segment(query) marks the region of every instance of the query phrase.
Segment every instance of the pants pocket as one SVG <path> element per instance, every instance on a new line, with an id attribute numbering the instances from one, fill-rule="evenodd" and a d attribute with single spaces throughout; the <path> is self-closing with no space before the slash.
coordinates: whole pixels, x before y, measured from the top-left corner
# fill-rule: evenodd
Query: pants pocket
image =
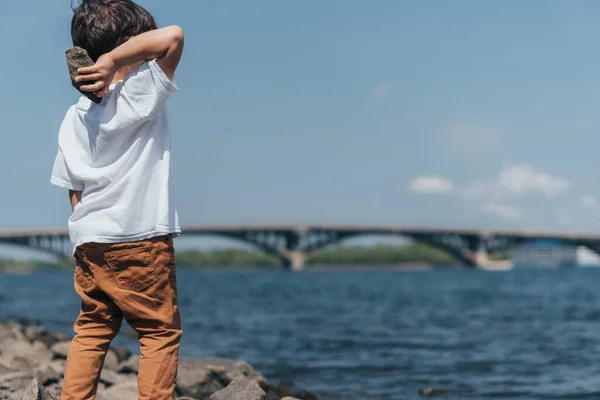
<path id="1" fill-rule="evenodd" d="M 140 292 L 157 282 L 152 259 L 152 250 L 150 246 L 143 246 L 129 249 L 112 251 L 105 254 L 106 261 L 110 268 L 118 288 L 131 291 Z"/>
<path id="2" fill-rule="evenodd" d="M 74 277 L 75 283 L 83 289 L 87 290 L 91 288 L 93 284 L 93 278 L 90 270 L 88 265 L 80 257 L 76 257 L 76 264 L 74 273 Z"/>

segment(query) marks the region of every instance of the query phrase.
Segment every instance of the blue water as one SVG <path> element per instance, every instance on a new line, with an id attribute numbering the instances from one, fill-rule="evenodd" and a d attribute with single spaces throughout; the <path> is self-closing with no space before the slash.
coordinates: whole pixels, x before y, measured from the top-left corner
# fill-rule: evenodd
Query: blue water
<path id="1" fill-rule="evenodd" d="M 179 271 L 180 300 L 185 332 L 182 347 L 183 356 L 220 356 L 246 359 L 275 384 L 282 379 L 292 379 L 299 386 L 317 393 L 321 399 L 367 400 L 417 399 L 419 387 L 432 387 L 451 391 L 450 399 L 600 399 L 600 270 L 524 270 L 498 273 L 453 269 L 415 272 L 388 270 L 305 272 L 297 274 L 262 271 L 234 272 Z M 38 320 L 52 329 L 69 333 L 79 305 L 73 290 L 71 273 L 24 276 L 0 276 L 0 319 L 14 316 Z M 135 339 L 122 334 L 116 342 L 135 348 Z"/>

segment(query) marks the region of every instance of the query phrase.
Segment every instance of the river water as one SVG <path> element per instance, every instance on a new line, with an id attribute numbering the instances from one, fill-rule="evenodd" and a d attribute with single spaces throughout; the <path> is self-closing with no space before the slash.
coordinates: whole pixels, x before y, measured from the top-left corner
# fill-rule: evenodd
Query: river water
<path id="1" fill-rule="evenodd" d="M 414 271 L 372 269 L 356 271 L 314 271 L 295 274 L 269 271 L 226 272 L 178 271 L 184 335 L 181 353 L 185 356 L 212 356 L 240 358 L 249 362 L 275 384 L 282 379 L 292 379 L 299 386 L 317 393 L 320 399 L 366 400 L 419 399 L 419 388 L 430 387 L 451 391 L 448 399 L 600 399 L 600 270 L 516 270 L 508 272 L 488 272 L 457 269 Z M 17 317 L 40 321 L 50 329 L 70 333 L 79 306 L 69 273 L 49 273 L 29 276 L 0 276 L 0 318 Z M 135 339 L 122 333 L 117 339 L 118 344 L 135 348 Z"/>

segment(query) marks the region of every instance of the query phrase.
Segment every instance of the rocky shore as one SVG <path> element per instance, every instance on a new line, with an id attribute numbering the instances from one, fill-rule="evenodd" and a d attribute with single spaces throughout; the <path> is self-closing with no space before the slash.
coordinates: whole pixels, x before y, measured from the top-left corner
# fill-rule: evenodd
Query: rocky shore
<path id="1" fill-rule="evenodd" d="M 36 324 L 14 321 L 0 322 L 0 400 L 56 400 L 60 398 L 65 361 L 71 338 L 63 334 L 47 332 L 45 328 Z M 295 400 L 317 400 L 315 395 L 305 391 L 294 391 L 291 382 L 284 382 L 274 385 L 247 363 L 239 360 L 210 358 L 202 359 L 192 359 L 183 357 L 180 362 L 177 387 L 178 400 Z M 97 400 L 137 400 L 137 380 L 138 356 L 120 348 L 111 348 L 106 358 L 100 381 Z"/>

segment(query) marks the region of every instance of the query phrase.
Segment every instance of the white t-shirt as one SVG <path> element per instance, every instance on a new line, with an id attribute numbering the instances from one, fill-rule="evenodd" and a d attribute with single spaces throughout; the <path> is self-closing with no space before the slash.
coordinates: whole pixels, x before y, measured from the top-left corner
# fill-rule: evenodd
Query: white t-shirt
<path id="1" fill-rule="evenodd" d="M 109 93 L 99 105 L 83 96 L 68 111 L 59 131 L 59 147 L 50 182 L 60 187 L 83 192 L 81 202 L 77 204 L 68 224 L 74 252 L 78 245 L 90 242 L 105 243 L 118 243 L 142 240 L 165 234 L 179 235 L 181 231 L 176 208 L 173 203 L 170 173 L 170 134 L 165 103 L 172 93 L 178 90 L 176 84 L 165 75 L 155 60 L 142 63 L 140 68 L 118 83 L 111 85 Z"/>

